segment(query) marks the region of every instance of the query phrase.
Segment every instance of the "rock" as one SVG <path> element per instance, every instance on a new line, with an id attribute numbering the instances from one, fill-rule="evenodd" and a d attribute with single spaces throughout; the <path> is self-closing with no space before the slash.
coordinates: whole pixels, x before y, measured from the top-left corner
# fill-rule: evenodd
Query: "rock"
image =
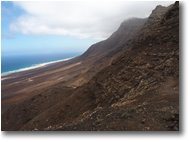
<path id="1" fill-rule="evenodd" d="M 145 121 L 147 120 L 143 119 L 141 120 L 141 124 L 145 124 Z"/>
<path id="2" fill-rule="evenodd" d="M 150 48 L 152 45 L 152 43 L 149 43 Z"/>

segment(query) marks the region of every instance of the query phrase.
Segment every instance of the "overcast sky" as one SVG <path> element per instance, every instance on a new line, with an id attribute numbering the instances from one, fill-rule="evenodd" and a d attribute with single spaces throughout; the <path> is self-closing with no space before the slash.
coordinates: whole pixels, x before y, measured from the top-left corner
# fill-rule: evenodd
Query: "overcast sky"
<path id="1" fill-rule="evenodd" d="M 19 44 L 23 43 L 16 40 L 22 40 L 27 38 L 27 42 L 33 42 L 38 39 L 38 43 L 42 44 L 44 43 L 39 40 L 40 36 L 43 40 L 47 37 L 47 41 L 50 38 L 49 42 L 52 42 L 52 38 L 57 38 L 55 42 L 59 43 L 59 49 L 61 45 L 63 47 L 72 47 L 73 43 L 75 48 L 75 46 L 79 45 L 79 48 L 85 48 L 94 42 L 101 40 L 106 38 L 118 28 L 121 22 L 129 18 L 134 17 L 148 17 L 153 9 L 158 5 L 167 6 L 175 2 L 168 2 L 158 1 L 146 2 L 112 1 L 100 1 L 82 1 L 78 2 L 74 1 L 44 2 L 2 2 L 2 36 L 5 40 L 2 42 L 10 42 L 11 39 L 13 44 L 14 42 Z M 14 48 L 20 48 L 23 46 L 30 46 L 26 44 L 18 46 L 20 45 L 4 43 L 3 45 L 8 47 L 5 48 L 13 48 L 9 46 L 17 46 Z M 43 45 L 38 45 L 38 48 L 43 48 Z M 54 42 L 54 48 L 58 45 Z M 61 39 L 63 42 L 56 41 Z M 74 44 L 75 40 L 76 40 L 77 45 Z M 31 48 L 29 47 L 25 47 L 26 49 Z M 46 43 L 48 45 L 53 43 Z M 69 38 L 70 42 L 67 41 Z"/>
<path id="2" fill-rule="evenodd" d="M 131 17 L 147 17 L 151 12 L 154 7 L 159 4 L 166 5 L 166 6 L 174 2 L 127 2 L 123 1 L 117 2 L 106 1 L 98 2 L 94 1 L 90 2 L 88 1 L 74 2 L 64 1 L 62 2 L 15 2 L 16 5 L 20 7 L 26 12 L 10 24 L 11 31 L 15 31 L 20 32 L 24 34 L 45 34 L 66 35 L 75 36 L 81 38 L 91 37 L 96 38 L 104 38 L 109 36 L 118 26 L 122 21 Z"/>

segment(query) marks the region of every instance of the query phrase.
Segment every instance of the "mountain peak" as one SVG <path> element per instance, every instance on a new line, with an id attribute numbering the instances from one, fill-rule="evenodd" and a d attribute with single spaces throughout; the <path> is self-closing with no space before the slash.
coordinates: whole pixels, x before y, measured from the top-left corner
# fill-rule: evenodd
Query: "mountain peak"
<path id="1" fill-rule="evenodd" d="M 165 6 L 158 5 L 152 12 L 150 16 L 149 17 L 150 21 L 149 19 L 149 23 L 151 20 L 155 21 L 159 21 L 166 12 L 168 9 L 168 7 L 163 7 Z"/>

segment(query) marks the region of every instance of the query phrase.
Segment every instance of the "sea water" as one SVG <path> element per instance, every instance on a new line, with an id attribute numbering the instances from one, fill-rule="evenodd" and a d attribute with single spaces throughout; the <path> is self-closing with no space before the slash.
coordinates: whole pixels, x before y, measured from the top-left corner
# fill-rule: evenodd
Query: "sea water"
<path id="1" fill-rule="evenodd" d="M 14 55 L 2 56 L 1 59 L 1 75 L 6 75 L 11 73 L 23 71 L 36 68 L 39 67 L 45 66 L 45 65 L 53 63 L 62 61 L 67 60 L 80 55 L 82 53 L 78 53 L 78 52 L 76 53 L 72 53 L 48 54 L 30 55 Z"/>

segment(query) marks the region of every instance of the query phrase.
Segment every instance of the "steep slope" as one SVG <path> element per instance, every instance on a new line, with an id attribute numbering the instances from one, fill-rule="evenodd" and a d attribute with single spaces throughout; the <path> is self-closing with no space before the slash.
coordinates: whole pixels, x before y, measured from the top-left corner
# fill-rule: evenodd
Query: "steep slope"
<path id="1" fill-rule="evenodd" d="M 6 130 L 12 130 L 19 129 L 22 125 L 26 123 L 50 107 L 52 103 L 56 104 L 63 100 L 67 99 L 68 95 L 59 91 L 68 92 L 67 87 L 70 90 L 74 91 L 76 87 L 80 86 L 88 81 L 99 71 L 110 64 L 113 59 L 117 57 L 117 54 L 122 53 L 122 49 L 135 35 L 139 31 L 147 19 L 132 18 L 123 22 L 115 33 L 112 34 L 108 39 L 93 45 L 82 55 L 71 60 L 64 62 L 59 63 L 42 68 L 37 69 L 20 73 L 13 74 L 4 78 L 8 78 L 2 81 L 2 120 L 3 118 L 2 128 Z M 54 97 L 59 98 L 63 94 L 62 99 L 52 99 L 53 101 L 48 101 Z M 15 120 L 19 119 L 23 116 L 23 118 L 15 124 Z M 58 93 L 50 93 L 55 92 L 54 85 Z M 65 86 L 62 88 L 55 86 Z M 31 101 L 33 100 L 39 100 L 37 101 Z M 127 46 L 124 47 L 127 48 Z"/>
<path id="2" fill-rule="evenodd" d="M 99 71 L 110 64 L 116 53 L 121 51 L 120 50 L 121 45 L 125 44 L 131 39 L 144 23 L 146 19 L 141 19 L 133 18 L 122 23 L 118 30 L 106 40 L 93 45 L 82 55 L 73 59 L 66 61 L 50 65 L 32 70 L 12 74 L 7 76 L 3 76 L 2 86 L 3 112 L 6 110 L 4 106 L 10 105 L 20 102 L 33 96 L 37 95 L 39 91 L 44 90 L 42 89 L 47 89 L 51 86 L 55 85 L 59 83 L 63 84 L 68 87 L 72 87 L 75 88 L 87 82 Z"/>
<path id="3" fill-rule="evenodd" d="M 125 44 L 131 39 L 133 38 L 135 34 L 139 31 L 144 24 L 146 20 L 147 19 L 134 18 L 132 18 L 127 20 L 122 23 L 121 24 L 117 31 L 112 34 L 107 40 L 103 41 L 102 41 L 91 46 L 81 57 L 81 58 L 85 59 L 94 57 L 99 58 L 106 54 L 108 54 L 112 51 L 116 49 L 117 49 Z"/>
<path id="4" fill-rule="evenodd" d="M 136 21 L 126 21 L 122 23 L 118 31 L 113 34 L 108 40 L 95 44 L 84 54 L 80 58 L 82 62 L 89 66 L 85 75 L 91 72 L 91 76 L 85 76 L 89 81 L 81 86 L 73 90 L 69 88 L 67 93 L 73 93 L 65 97 L 55 101 L 47 105 L 48 101 L 53 98 L 52 94 L 53 88 L 50 88 L 42 93 L 43 97 L 49 96 L 47 100 L 39 99 L 39 94 L 28 100 L 15 106 L 7 111 L 2 118 L 2 126 L 4 130 L 92 130 L 179 130 L 179 40 L 179 4 L 176 3 L 168 7 L 164 7 L 158 6 L 152 13 L 148 19 L 140 19 L 140 25 L 135 25 Z M 55 85 L 56 90 L 63 88 L 64 82 Z M 64 90 L 60 90 L 59 95 L 64 94 Z M 138 30 L 130 31 L 131 27 Z M 39 109 L 35 105 L 40 106 L 40 112 Z M 95 64 L 86 64 L 92 62 Z M 99 68 L 95 71 L 92 71 L 96 68 Z M 18 123 L 14 122 L 19 119 Z M 37 102 L 30 100 L 36 100 Z M 26 109 L 23 111 L 20 109 Z"/>
<path id="5" fill-rule="evenodd" d="M 79 84 L 81 84 L 85 83 L 90 79 L 99 71 L 110 64 L 114 58 L 116 58 L 118 53 L 122 52 L 122 48 L 124 47 L 127 48 L 127 46 L 123 46 L 129 43 L 130 41 L 136 34 L 141 28 L 144 24 L 146 20 L 146 17 L 145 19 L 137 18 L 132 18 L 123 22 L 120 26 L 117 31 L 112 34 L 109 38 L 103 41 L 97 43 L 93 45 L 83 54 L 79 57 L 79 60 L 85 65 L 87 65 L 86 72 L 80 75 L 79 80 L 80 80 Z M 74 82 L 72 80 L 72 84 L 75 86 L 80 86 L 76 84 L 78 84 L 78 80 L 76 78 Z"/>
<path id="6" fill-rule="evenodd" d="M 110 66 L 102 70 L 98 73 L 86 84 L 80 87 L 68 98 L 66 102 L 62 102 L 52 107 L 43 113 L 37 116 L 22 127 L 22 130 L 102 130 L 179 130 L 179 4 L 177 1 L 175 4 L 167 8 L 162 16 L 157 20 L 152 20 L 152 14 L 148 20 L 152 22 L 151 24 L 147 23 L 131 42 L 128 49 L 113 60 Z M 47 119 L 48 123 L 43 121 Z"/>

